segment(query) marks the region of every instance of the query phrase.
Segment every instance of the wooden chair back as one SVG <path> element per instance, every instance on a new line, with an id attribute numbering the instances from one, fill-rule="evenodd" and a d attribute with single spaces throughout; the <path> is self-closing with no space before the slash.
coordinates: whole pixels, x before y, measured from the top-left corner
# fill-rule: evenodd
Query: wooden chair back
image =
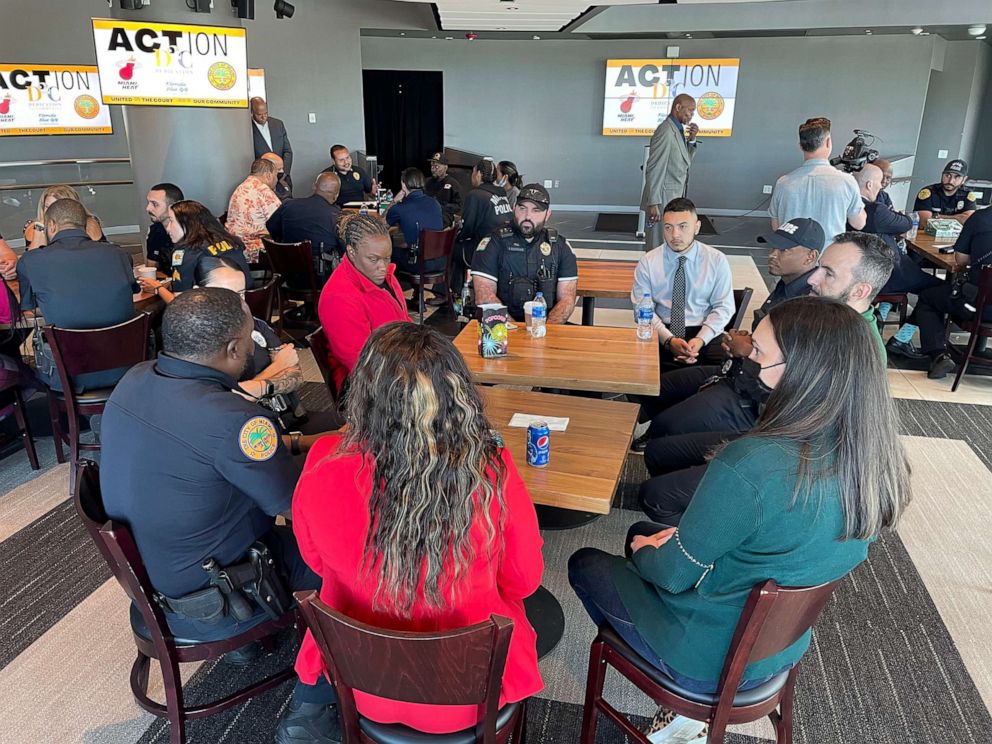
<path id="1" fill-rule="evenodd" d="M 434 705 L 479 705 L 480 721 L 476 729 L 477 742 L 494 744 L 501 682 L 513 627 L 512 620 L 497 616 L 470 627 L 444 632 L 422 633 L 385 630 L 359 622 L 333 610 L 312 591 L 296 593 L 296 597 L 337 689 L 339 710 L 346 741 L 358 741 L 358 723 L 353 691 L 357 690 L 398 701 Z"/>
<path id="2" fill-rule="evenodd" d="M 335 384 L 330 361 L 330 352 L 328 340 L 326 334 L 321 326 L 306 337 L 318 368 L 327 387 L 336 402 L 338 401 L 340 392 Z"/>
<path id="3" fill-rule="evenodd" d="M 140 313 L 133 318 L 117 325 L 104 328 L 81 330 L 47 326 L 43 330 L 44 337 L 51 350 L 64 390 L 68 394 L 72 387 L 71 380 L 79 375 L 133 366 L 148 359 L 150 314 Z"/>
<path id="4" fill-rule="evenodd" d="M 294 243 L 282 243 L 263 237 L 262 242 L 273 272 L 280 274 L 285 284 L 292 291 L 313 293 L 315 297 L 320 292 L 320 286 L 314 266 L 312 250 L 310 241 L 302 241 Z"/>
<path id="5" fill-rule="evenodd" d="M 276 304 L 276 299 L 282 275 L 275 273 L 264 285 L 245 291 L 244 299 L 253 316 L 270 324 Z"/>
<path id="6" fill-rule="evenodd" d="M 735 304 L 736 310 L 727 326 L 726 330 L 738 330 L 740 329 L 745 316 L 753 294 L 753 289 L 748 286 L 741 290 L 733 290 Z"/>

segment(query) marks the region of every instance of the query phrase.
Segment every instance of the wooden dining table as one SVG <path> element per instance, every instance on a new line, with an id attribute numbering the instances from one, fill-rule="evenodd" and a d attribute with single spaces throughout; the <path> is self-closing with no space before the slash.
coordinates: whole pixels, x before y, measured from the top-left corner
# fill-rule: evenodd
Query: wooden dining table
<path id="1" fill-rule="evenodd" d="M 635 329 L 566 325 L 548 325 L 546 337 L 535 339 L 530 336 L 521 322 L 508 331 L 508 355 L 500 358 L 483 358 L 478 351 L 478 321 L 472 321 L 465 326 L 454 341 L 476 382 L 496 384 L 511 384 L 546 388 L 648 395 L 658 395 L 660 386 L 658 342 L 654 333 L 650 341 L 638 341 Z"/>
<path id="2" fill-rule="evenodd" d="M 951 274 L 955 273 L 961 269 L 956 264 L 954 253 L 940 253 L 938 246 L 947 247 L 953 247 L 956 238 L 936 238 L 920 230 L 913 239 L 906 238 L 907 248 L 922 256 L 934 266 Z"/>
<path id="3" fill-rule="evenodd" d="M 578 276 L 577 293 L 582 302 L 582 325 L 589 326 L 594 325 L 595 302 L 596 298 L 630 299 L 637 261 L 604 261 L 581 259 L 576 262 L 578 266 Z"/>
<path id="4" fill-rule="evenodd" d="M 517 466 L 535 504 L 608 515 L 621 475 L 637 421 L 639 406 L 632 403 L 526 391 L 497 387 L 482 387 L 481 391 L 489 419 L 500 433 Z M 569 417 L 569 422 L 565 431 L 550 432 L 551 449 L 548 466 L 541 468 L 526 465 L 527 427 L 509 427 L 509 423 L 515 412 L 551 417 Z"/>

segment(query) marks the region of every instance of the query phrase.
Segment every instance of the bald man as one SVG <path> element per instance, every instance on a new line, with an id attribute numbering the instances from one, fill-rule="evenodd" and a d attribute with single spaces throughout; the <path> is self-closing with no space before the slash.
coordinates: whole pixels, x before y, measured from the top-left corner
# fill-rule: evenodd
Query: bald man
<path id="1" fill-rule="evenodd" d="M 292 184 L 285 171 L 284 162 L 283 158 L 272 152 L 261 154 L 261 158 L 270 161 L 276 166 L 277 172 L 277 179 L 274 191 L 282 203 L 292 198 Z"/>
<path id="2" fill-rule="evenodd" d="M 269 116 L 266 101 L 259 97 L 255 97 L 250 100 L 254 154 L 255 160 L 269 152 L 276 154 L 283 159 L 287 185 L 292 189 L 291 171 L 293 159 L 293 151 L 283 121 Z"/>
<path id="3" fill-rule="evenodd" d="M 266 223 L 272 238 L 280 242 L 297 242 L 309 239 L 319 274 L 324 275 L 324 266 L 329 264 L 329 260 L 320 261 L 323 254 L 340 257 L 344 250 L 336 227 L 343 211 L 335 203 L 339 195 L 341 183 L 336 173 L 326 172 L 318 175 L 314 185 L 314 193 L 309 197 L 289 200 L 279 207 Z"/>
<path id="4" fill-rule="evenodd" d="M 686 196 L 689 168 L 696 153 L 698 126 L 690 121 L 695 113 L 695 100 L 687 94 L 680 94 L 674 99 L 670 113 L 657 127 L 650 141 L 648 158 L 644 174 L 644 185 L 641 208 L 646 214 L 645 251 L 651 250 L 661 243 L 659 227 L 663 207 L 672 200 Z"/>

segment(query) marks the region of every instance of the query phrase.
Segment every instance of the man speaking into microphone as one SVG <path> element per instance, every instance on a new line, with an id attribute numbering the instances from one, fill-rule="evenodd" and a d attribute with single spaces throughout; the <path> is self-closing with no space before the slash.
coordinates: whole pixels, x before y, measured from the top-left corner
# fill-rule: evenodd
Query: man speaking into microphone
<path id="1" fill-rule="evenodd" d="M 650 141 L 648 159 L 645 168 L 645 180 L 641 208 L 646 213 L 645 252 L 660 244 L 658 227 L 663 207 L 673 199 L 684 197 L 686 192 L 689 168 L 696 152 L 698 127 L 695 123 L 690 123 L 697 107 L 694 98 L 687 94 L 679 94 L 673 101 L 670 113 L 657 127 Z"/>

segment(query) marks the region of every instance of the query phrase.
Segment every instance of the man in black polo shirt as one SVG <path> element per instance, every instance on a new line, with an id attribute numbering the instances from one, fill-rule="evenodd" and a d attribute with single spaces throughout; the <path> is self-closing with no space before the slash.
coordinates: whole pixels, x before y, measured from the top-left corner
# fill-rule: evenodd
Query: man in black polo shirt
<path id="1" fill-rule="evenodd" d="M 85 233 L 87 214 L 82 204 L 72 199 L 60 199 L 52 204 L 45 213 L 45 226 L 48 243 L 45 247 L 28 252 L 18 260 L 17 269 L 23 311 L 40 309 L 47 324 L 73 329 L 91 329 L 111 326 L 128 320 L 134 316 L 133 296 L 139 289 L 135 281 L 131 259 L 122 249 L 111 243 L 91 240 Z M 75 381 L 80 390 L 112 386 L 127 370 L 112 370 L 78 376 Z M 52 389 L 61 389 L 52 359 L 36 359 L 40 376 Z"/>
<path id="2" fill-rule="evenodd" d="M 367 201 L 368 195 L 374 196 L 378 189 L 378 184 L 365 170 L 353 164 L 348 148 L 338 143 L 329 149 L 333 165 L 323 170 L 324 173 L 336 173 L 341 181 L 340 192 L 336 202 L 338 206 L 342 207 L 351 202 Z"/>
<path id="3" fill-rule="evenodd" d="M 280 242 L 293 242 L 310 241 L 314 259 L 318 263 L 322 253 L 342 255 L 344 250 L 338 235 L 337 224 L 343 213 L 337 202 L 342 182 L 336 173 L 322 172 L 315 181 L 313 194 L 309 197 L 289 200 L 279 207 L 267 221 L 266 227 L 273 239 Z"/>
<path id="4" fill-rule="evenodd" d="M 443 151 L 434 154 L 430 160 L 431 177 L 427 179 L 424 190 L 426 195 L 434 198 L 441 204 L 445 227 L 451 226 L 461 212 L 462 206 L 462 200 L 460 186 L 457 180 L 448 174 L 448 160 Z"/>
<path id="5" fill-rule="evenodd" d="M 919 192 L 915 201 L 914 209 L 919 215 L 921 229 L 925 228 L 927 221 L 934 217 L 953 219 L 963 224 L 976 210 L 976 196 L 963 187 L 968 174 L 968 163 L 960 159 L 954 159 L 945 164 L 940 183 L 927 186 Z"/>
<path id="6" fill-rule="evenodd" d="M 151 187 L 146 198 L 146 212 L 151 221 L 146 240 L 146 261 L 148 265 L 153 265 L 161 271 L 167 271 L 171 266 L 172 253 L 174 246 L 173 242 L 169 236 L 164 224 L 168 219 L 169 207 L 185 198 L 180 188 L 172 183 L 161 183 Z"/>

